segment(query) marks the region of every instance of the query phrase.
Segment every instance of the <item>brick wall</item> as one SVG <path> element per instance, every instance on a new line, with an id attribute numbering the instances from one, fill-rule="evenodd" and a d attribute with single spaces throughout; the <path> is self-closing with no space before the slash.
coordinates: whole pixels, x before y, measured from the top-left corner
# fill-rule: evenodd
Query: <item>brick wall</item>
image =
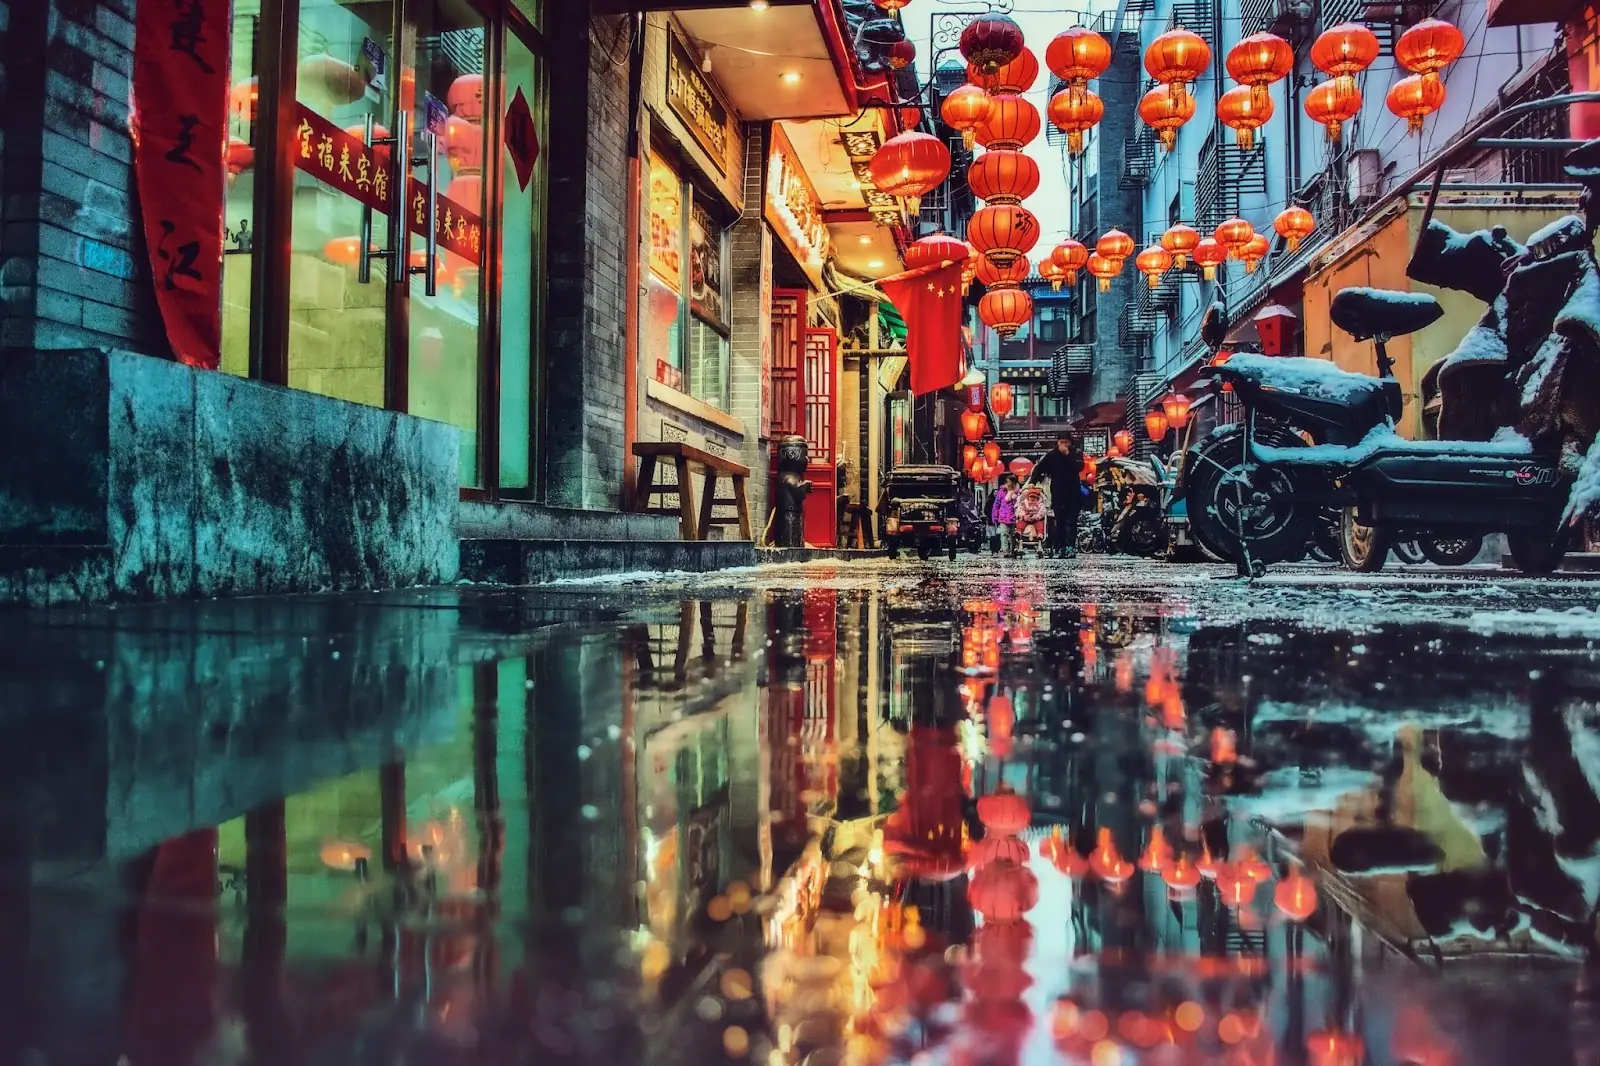
<path id="1" fill-rule="evenodd" d="M 0 349 L 54 349 L 111 346 L 164 354 L 168 350 L 159 322 L 137 225 L 129 118 L 135 0 L 8 0 L 1 19 L 0 58 L 4 73 L 0 112 L 5 114 L 0 192 L 4 199 L 4 231 L 0 238 Z"/>
<path id="2" fill-rule="evenodd" d="M 1119 187 L 1124 165 L 1124 144 L 1138 122 L 1137 107 L 1143 86 L 1142 60 L 1136 40 L 1125 34 L 1117 44 L 1113 66 L 1097 84 L 1106 109 L 1099 133 L 1098 193 L 1100 232 L 1116 227 L 1142 241 L 1141 191 Z M 1123 348 L 1119 334 L 1121 317 L 1135 285 L 1144 281 L 1130 263 L 1121 276 L 1113 280 L 1110 292 L 1097 294 L 1097 340 L 1093 373 L 1087 394 L 1078 398 L 1077 408 L 1112 400 L 1123 393 L 1136 368 L 1137 350 Z"/>

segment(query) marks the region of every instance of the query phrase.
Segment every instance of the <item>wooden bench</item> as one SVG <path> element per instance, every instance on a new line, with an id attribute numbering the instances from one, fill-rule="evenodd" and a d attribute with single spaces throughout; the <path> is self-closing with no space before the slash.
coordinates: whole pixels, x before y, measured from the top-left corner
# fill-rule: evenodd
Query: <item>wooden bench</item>
<path id="1" fill-rule="evenodd" d="M 749 468 L 681 442 L 640 442 L 633 445 L 633 454 L 641 460 L 632 508 L 643 513 L 672 514 L 671 508 L 650 506 L 655 495 L 678 494 L 681 537 L 685 540 L 705 540 L 712 525 L 737 523 L 742 540 L 753 540 L 746 488 Z M 659 467 L 668 459 L 675 466 L 676 484 L 657 484 L 655 479 Z M 704 469 L 705 482 L 698 509 L 695 504 L 695 490 L 690 469 L 691 463 Z M 730 498 L 717 499 L 716 492 L 721 475 L 731 479 L 733 494 Z M 714 517 L 716 505 L 732 505 L 736 510 L 736 519 Z"/>
<path id="2" fill-rule="evenodd" d="M 843 507 L 846 531 L 846 545 L 858 549 L 876 548 L 876 539 L 874 531 L 875 517 L 871 509 L 863 504 L 846 502 Z"/>

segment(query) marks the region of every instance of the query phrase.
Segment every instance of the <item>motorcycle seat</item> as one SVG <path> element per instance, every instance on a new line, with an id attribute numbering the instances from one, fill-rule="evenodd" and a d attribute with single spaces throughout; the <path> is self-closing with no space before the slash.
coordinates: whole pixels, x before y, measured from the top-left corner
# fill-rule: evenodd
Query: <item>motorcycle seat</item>
<path id="1" fill-rule="evenodd" d="M 1427 293 L 1412 293 L 1352 286 L 1339 292 L 1331 300 L 1330 315 L 1332 322 L 1360 341 L 1379 336 L 1391 337 L 1410 334 L 1437 321 L 1444 313 L 1436 298 Z"/>

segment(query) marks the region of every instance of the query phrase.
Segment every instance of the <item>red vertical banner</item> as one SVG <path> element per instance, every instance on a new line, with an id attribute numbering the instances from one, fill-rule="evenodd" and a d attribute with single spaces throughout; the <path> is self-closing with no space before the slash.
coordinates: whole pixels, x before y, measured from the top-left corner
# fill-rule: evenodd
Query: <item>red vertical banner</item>
<path id="1" fill-rule="evenodd" d="M 1591 0 L 1568 20 L 1565 26 L 1565 36 L 1571 89 L 1575 92 L 1585 92 L 1600 88 L 1600 3 Z M 1600 136 L 1600 106 L 1592 104 L 1574 104 L 1569 106 L 1570 136 L 1575 139 L 1586 140 Z"/>
<path id="2" fill-rule="evenodd" d="M 225 184 L 223 158 L 226 139 L 231 0 L 144 0 L 137 7 L 133 78 L 136 187 L 158 305 L 176 358 L 189 365 L 209 369 L 219 366 L 222 235 Z"/>

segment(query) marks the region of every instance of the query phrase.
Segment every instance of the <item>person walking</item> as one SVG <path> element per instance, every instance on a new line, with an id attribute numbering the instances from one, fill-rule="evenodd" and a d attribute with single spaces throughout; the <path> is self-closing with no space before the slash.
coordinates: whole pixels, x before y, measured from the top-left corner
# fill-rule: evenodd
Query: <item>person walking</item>
<path id="1" fill-rule="evenodd" d="M 1082 461 L 1074 439 L 1068 435 L 1058 438 L 1053 449 L 1036 463 L 1028 482 L 1048 482 L 1053 506 L 1053 516 L 1047 548 L 1047 555 L 1059 557 L 1075 557 L 1079 514 L 1081 503 L 1080 472 Z"/>
<path id="2" fill-rule="evenodd" d="M 1002 481 L 993 498 L 990 519 L 998 528 L 998 533 L 1001 549 L 1007 557 L 1014 557 L 1018 554 L 1015 538 L 1014 524 L 1016 519 L 1016 504 L 1018 492 L 1017 478 L 1013 475 L 1007 474 Z"/>

